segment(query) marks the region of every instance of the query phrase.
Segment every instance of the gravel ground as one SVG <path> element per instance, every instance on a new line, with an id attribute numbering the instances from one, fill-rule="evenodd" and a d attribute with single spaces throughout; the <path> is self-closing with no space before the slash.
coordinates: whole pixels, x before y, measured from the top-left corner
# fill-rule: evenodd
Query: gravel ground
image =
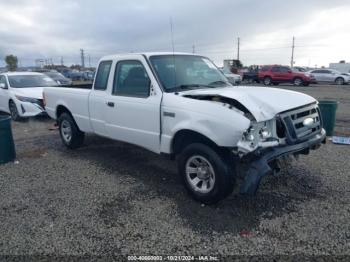
<path id="1" fill-rule="evenodd" d="M 191 199 L 184 190 L 176 171 L 175 163 L 137 147 L 89 135 L 83 147 L 75 151 L 67 150 L 61 143 L 57 130 L 49 130 L 53 122 L 47 119 L 37 119 L 22 123 L 12 123 L 17 151 L 17 162 L 0 165 L 0 255 L 104 255 L 108 254 L 121 255 L 293 255 L 311 256 L 336 255 L 350 256 L 350 160 L 350 146 L 327 144 L 310 154 L 288 164 L 282 173 L 265 179 L 257 195 L 253 197 L 244 197 L 236 193 L 213 207 L 201 205 Z M 330 98 L 340 90 L 339 100 L 346 101 L 339 106 L 338 120 L 350 121 L 350 89 L 340 88 L 335 93 L 323 87 L 309 87 L 307 93 Z"/>

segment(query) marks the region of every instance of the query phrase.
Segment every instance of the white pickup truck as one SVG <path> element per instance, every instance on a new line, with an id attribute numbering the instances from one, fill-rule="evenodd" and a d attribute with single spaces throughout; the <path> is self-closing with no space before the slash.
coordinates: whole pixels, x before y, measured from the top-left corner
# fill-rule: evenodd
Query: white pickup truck
<path id="1" fill-rule="evenodd" d="M 250 161 L 250 167 L 240 188 L 241 193 L 255 193 L 262 177 L 272 172 L 279 158 L 286 155 L 308 154 L 311 149 L 315 149 L 325 142 L 325 133 L 316 99 L 304 94 L 275 88 L 231 86 L 221 71 L 207 58 L 198 55 L 179 53 L 147 53 L 143 54 L 123 54 L 103 57 L 100 61 L 92 90 L 56 87 L 45 88 L 44 93 L 45 108 L 48 114 L 58 121 L 60 134 L 63 142 L 68 148 L 76 148 L 82 145 L 86 132 L 137 145 L 159 154 L 166 154 L 177 160 L 179 172 L 189 193 L 196 199 L 204 203 L 214 203 L 226 197 L 232 192 L 236 180 L 235 165 L 240 161 Z"/>

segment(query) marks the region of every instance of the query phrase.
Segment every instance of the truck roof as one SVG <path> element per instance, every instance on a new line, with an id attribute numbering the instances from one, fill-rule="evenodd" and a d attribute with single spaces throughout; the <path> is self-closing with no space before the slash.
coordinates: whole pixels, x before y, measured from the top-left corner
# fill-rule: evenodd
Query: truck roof
<path id="1" fill-rule="evenodd" d="M 199 57 L 199 54 L 188 53 L 182 52 L 143 52 L 141 53 L 124 53 L 108 55 L 101 58 L 101 60 L 104 60 L 111 59 L 111 60 L 125 56 L 134 55 L 146 56 L 147 57 L 158 55 L 189 55 L 193 56 L 194 55 L 198 55 Z"/>

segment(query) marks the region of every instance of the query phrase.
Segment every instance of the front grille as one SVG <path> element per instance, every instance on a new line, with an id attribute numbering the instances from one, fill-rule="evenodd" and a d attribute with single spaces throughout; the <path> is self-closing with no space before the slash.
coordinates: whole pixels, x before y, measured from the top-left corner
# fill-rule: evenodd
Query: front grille
<path id="1" fill-rule="evenodd" d="M 320 132 L 322 128 L 322 121 L 320 113 L 318 106 L 314 103 L 301 107 L 281 113 L 279 115 L 279 119 L 284 125 L 285 129 L 285 133 L 286 139 L 288 144 L 293 144 L 305 141 L 310 137 Z M 306 125 L 304 120 L 309 118 L 312 119 L 308 125 Z"/>

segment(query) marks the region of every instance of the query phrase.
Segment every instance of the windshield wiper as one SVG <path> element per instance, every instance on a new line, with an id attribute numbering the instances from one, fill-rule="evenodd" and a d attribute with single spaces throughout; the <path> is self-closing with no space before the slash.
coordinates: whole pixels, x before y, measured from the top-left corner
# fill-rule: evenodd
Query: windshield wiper
<path id="1" fill-rule="evenodd" d="M 229 82 L 224 82 L 226 81 L 218 80 L 220 81 L 216 81 L 212 82 L 209 84 L 210 86 L 215 85 L 230 85 Z"/>
<path id="2" fill-rule="evenodd" d="M 170 88 L 171 91 L 186 90 L 186 89 L 199 88 L 209 88 L 207 87 L 212 88 L 215 86 L 200 84 L 184 84 L 182 85 L 181 85 Z"/>

